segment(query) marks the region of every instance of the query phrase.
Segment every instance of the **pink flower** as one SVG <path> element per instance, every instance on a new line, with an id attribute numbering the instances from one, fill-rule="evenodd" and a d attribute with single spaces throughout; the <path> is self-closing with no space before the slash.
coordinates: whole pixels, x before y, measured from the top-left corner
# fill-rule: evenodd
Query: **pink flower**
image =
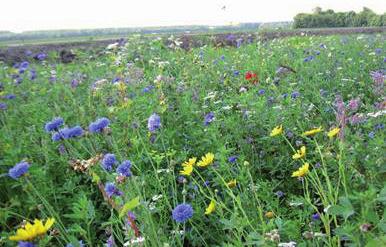
<path id="1" fill-rule="evenodd" d="M 360 105 L 360 99 L 358 98 L 356 99 L 351 99 L 348 104 L 348 106 L 350 109 L 350 110 L 354 111 L 358 110 L 358 109 Z"/>

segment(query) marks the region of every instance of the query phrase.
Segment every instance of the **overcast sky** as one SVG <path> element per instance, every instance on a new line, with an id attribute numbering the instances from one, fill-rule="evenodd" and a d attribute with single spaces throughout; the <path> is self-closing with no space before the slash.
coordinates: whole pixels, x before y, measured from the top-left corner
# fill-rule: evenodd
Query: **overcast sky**
<path id="1" fill-rule="evenodd" d="M 193 0 L 189 1 L 181 0 L 1 0 L 0 19 L 0 30 L 7 30 L 19 32 L 29 30 L 64 29 L 99 28 L 104 27 L 162 26 L 169 25 L 179 25 L 202 24 L 214 25 L 244 22 L 260 22 L 283 21 L 291 20 L 294 15 L 300 12 L 311 12 L 314 7 L 319 6 L 325 9 L 330 8 L 336 11 L 361 10 L 363 6 L 369 7 L 378 13 L 386 13 L 386 0 L 270 0 L 266 1 L 256 0 Z"/>

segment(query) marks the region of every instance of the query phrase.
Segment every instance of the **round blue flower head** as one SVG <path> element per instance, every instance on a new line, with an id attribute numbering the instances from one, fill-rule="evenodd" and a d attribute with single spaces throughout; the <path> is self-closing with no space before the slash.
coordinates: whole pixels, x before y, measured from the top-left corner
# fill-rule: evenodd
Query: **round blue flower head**
<path id="1" fill-rule="evenodd" d="M 16 96 L 13 94 L 8 94 L 4 96 L 4 98 L 10 100 L 15 98 Z"/>
<path id="2" fill-rule="evenodd" d="M 61 129 L 57 132 L 52 135 L 52 140 L 54 141 L 58 141 L 64 139 L 68 139 L 76 137 L 82 136 L 84 131 L 83 130 L 80 126 L 76 126 L 72 128 L 68 128 L 66 127 Z"/>
<path id="3" fill-rule="evenodd" d="M 232 157 L 231 155 L 228 159 L 229 162 L 232 163 L 236 162 L 236 161 L 238 157 L 239 156 L 234 155 Z"/>
<path id="4" fill-rule="evenodd" d="M 123 161 L 119 166 L 118 166 L 116 170 L 118 174 L 126 177 L 130 177 L 132 174 L 130 168 L 131 170 L 131 166 L 132 166 L 130 161 L 128 160 Z"/>
<path id="5" fill-rule="evenodd" d="M 33 57 L 36 59 L 40 61 L 44 61 L 42 60 L 46 59 L 47 55 L 44 53 L 41 53 L 37 54 Z"/>
<path id="6" fill-rule="evenodd" d="M 295 91 L 291 93 L 291 98 L 294 99 L 298 98 L 300 95 L 301 94 L 297 91 Z"/>
<path id="7" fill-rule="evenodd" d="M 89 131 L 92 133 L 98 133 L 100 132 L 110 124 L 110 120 L 107 118 L 104 117 L 99 119 L 94 122 L 92 122 L 89 126 Z"/>
<path id="8" fill-rule="evenodd" d="M 209 112 L 209 113 L 205 115 L 204 124 L 206 126 L 210 124 L 214 119 L 215 117 L 213 112 Z"/>
<path id="9" fill-rule="evenodd" d="M 56 130 L 61 126 L 62 126 L 64 122 L 63 118 L 59 117 L 57 117 L 52 120 L 53 121 L 48 122 L 45 124 L 45 128 L 46 132 L 50 132 Z"/>
<path id="10" fill-rule="evenodd" d="M 20 68 L 26 68 L 24 69 L 28 68 L 29 64 L 29 62 L 28 61 L 24 61 L 20 64 Z"/>
<path id="11" fill-rule="evenodd" d="M 315 221 L 320 220 L 320 215 L 317 213 L 316 213 L 311 216 L 312 220 L 313 220 Z"/>
<path id="12" fill-rule="evenodd" d="M 3 110 L 7 109 L 7 104 L 2 102 L 0 102 L 0 109 Z"/>
<path id="13" fill-rule="evenodd" d="M 105 170 L 110 171 L 112 170 L 113 166 L 117 161 L 115 155 L 113 154 L 107 153 L 109 154 L 104 155 L 102 162 L 102 166 Z"/>
<path id="14" fill-rule="evenodd" d="M 59 141 L 63 139 L 63 137 L 61 131 L 58 132 L 54 133 L 53 132 L 52 138 L 51 136 L 52 141 Z"/>
<path id="15" fill-rule="evenodd" d="M 110 197 L 114 196 L 112 195 L 121 196 L 122 194 L 122 192 L 118 190 L 118 189 L 115 185 L 114 183 L 108 182 L 105 185 L 105 190 L 106 194 Z"/>
<path id="16" fill-rule="evenodd" d="M 24 161 L 21 162 L 17 164 L 9 170 L 8 174 L 11 178 L 16 179 L 17 179 L 23 175 L 28 171 L 30 164 Z"/>
<path id="17" fill-rule="evenodd" d="M 68 138 L 78 137 L 83 135 L 83 130 L 80 126 L 77 126 L 70 128 L 67 133 Z"/>
<path id="18" fill-rule="evenodd" d="M 183 203 L 176 206 L 176 207 L 172 212 L 172 217 L 175 221 L 179 223 L 183 223 L 185 222 L 193 216 L 193 209 L 190 204 Z"/>
<path id="19" fill-rule="evenodd" d="M 154 132 L 161 127 L 161 120 L 159 115 L 155 113 L 154 113 L 149 117 L 148 122 L 148 129 L 150 132 Z"/>
<path id="20" fill-rule="evenodd" d="M 19 241 L 18 243 L 18 247 L 35 247 L 36 245 L 30 242 L 23 241 Z"/>

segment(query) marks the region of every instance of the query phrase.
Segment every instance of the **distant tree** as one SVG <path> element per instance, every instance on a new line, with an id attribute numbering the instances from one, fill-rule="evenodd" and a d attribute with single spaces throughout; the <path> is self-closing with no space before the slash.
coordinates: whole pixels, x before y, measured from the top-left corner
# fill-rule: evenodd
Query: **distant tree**
<path id="1" fill-rule="evenodd" d="M 312 14 L 301 13 L 297 14 L 294 18 L 294 28 L 307 28 L 330 27 L 354 27 L 377 26 L 385 26 L 385 14 L 381 15 L 378 15 L 373 11 L 370 8 L 364 7 L 361 12 L 357 13 L 353 11 L 347 12 L 335 12 L 331 9 L 324 11 L 319 7 L 315 7 Z"/>

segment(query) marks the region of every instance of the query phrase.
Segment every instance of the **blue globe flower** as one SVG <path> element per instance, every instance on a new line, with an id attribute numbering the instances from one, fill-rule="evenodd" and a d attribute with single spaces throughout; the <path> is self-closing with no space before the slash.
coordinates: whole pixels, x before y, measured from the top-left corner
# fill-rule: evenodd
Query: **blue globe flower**
<path id="1" fill-rule="evenodd" d="M 11 178 L 16 179 L 17 179 L 26 173 L 27 173 L 29 168 L 30 164 L 25 161 L 23 161 L 17 164 L 9 170 L 8 174 Z"/>
<path id="2" fill-rule="evenodd" d="M 149 117 L 148 122 L 148 130 L 153 133 L 154 132 L 160 128 L 161 126 L 161 120 L 159 115 L 155 113 L 154 113 Z"/>
<path id="3" fill-rule="evenodd" d="M 56 130 L 61 126 L 62 126 L 64 122 L 63 118 L 59 117 L 54 118 L 52 121 L 50 121 L 45 124 L 45 128 L 46 132 L 50 132 Z"/>
<path id="4" fill-rule="evenodd" d="M 103 131 L 104 128 L 108 127 L 109 123 L 110 125 L 110 120 L 107 118 L 104 117 L 99 119 L 94 122 L 92 122 L 89 126 L 89 131 L 92 133 L 98 133 L 102 131 Z"/>
<path id="5" fill-rule="evenodd" d="M 209 112 L 209 113 L 205 115 L 204 121 L 204 125 L 206 126 L 210 124 L 210 123 L 214 121 L 215 116 L 213 112 Z"/>
<path id="6" fill-rule="evenodd" d="M 110 171 L 111 171 L 113 167 L 116 163 L 117 162 L 116 158 L 114 154 L 109 153 L 105 155 L 104 156 L 104 157 L 102 161 L 102 166 L 105 170 Z"/>
<path id="7" fill-rule="evenodd" d="M 116 171 L 117 171 L 118 174 L 126 177 L 130 177 L 132 175 L 131 170 L 131 165 L 132 167 L 130 160 L 126 160 L 124 161 L 118 166 Z"/>
<path id="8" fill-rule="evenodd" d="M 229 157 L 228 160 L 231 164 L 232 163 L 236 162 L 236 161 L 238 157 L 239 156 L 233 155 Z"/>
<path id="9" fill-rule="evenodd" d="M 0 109 L 3 110 L 7 109 L 7 104 L 2 102 L 0 102 Z"/>
<path id="10" fill-rule="evenodd" d="M 66 127 L 61 129 L 57 132 L 52 135 L 52 140 L 54 141 L 58 141 L 64 139 L 68 139 L 76 137 L 82 136 L 84 131 L 83 130 L 80 126 L 74 126 L 76 127 L 68 128 Z"/>
<path id="11" fill-rule="evenodd" d="M 115 185 L 114 183 L 108 182 L 105 185 L 105 190 L 106 194 L 110 197 L 114 196 L 112 195 L 121 196 L 122 194 L 122 192 L 118 190 L 118 189 Z"/>
<path id="12" fill-rule="evenodd" d="M 176 206 L 176 207 L 172 212 L 172 217 L 175 221 L 179 223 L 183 223 L 185 222 L 193 216 L 193 209 L 191 205 L 189 204 L 184 203 Z"/>
<path id="13" fill-rule="evenodd" d="M 19 241 L 18 243 L 18 247 L 35 247 L 36 245 L 30 242 L 23 241 Z"/>

